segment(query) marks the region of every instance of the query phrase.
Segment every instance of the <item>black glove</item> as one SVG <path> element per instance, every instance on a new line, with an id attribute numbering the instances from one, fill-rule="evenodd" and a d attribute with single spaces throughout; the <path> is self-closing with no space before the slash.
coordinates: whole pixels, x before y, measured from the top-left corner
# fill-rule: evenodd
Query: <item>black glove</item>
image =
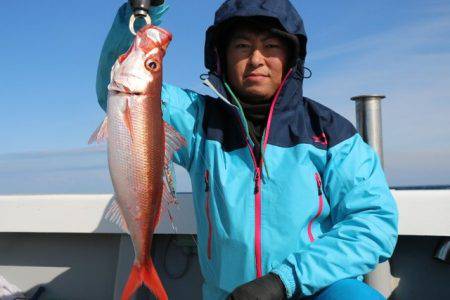
<path id="1" fill-rule="evenodd" d="M 269 273 L 261 277 L 238 287 L 228 296 L 227 300 L 282 300 L 286 299 L 285 287 L 280 278 L 275 273 Z"/>

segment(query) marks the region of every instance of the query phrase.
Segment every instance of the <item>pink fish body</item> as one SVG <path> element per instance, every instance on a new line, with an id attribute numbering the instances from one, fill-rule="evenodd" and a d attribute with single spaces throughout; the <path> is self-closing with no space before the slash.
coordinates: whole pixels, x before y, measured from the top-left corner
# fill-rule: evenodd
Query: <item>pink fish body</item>
<path id="1" fill-rule="evenodd" d="M 185 144 L 185 140 L 169 125 L 163 121 L 161 106 L 162 72 L 162 60 L 168 45 L 173 37 L 170 33 L 158 27 L 147 25 L 138 32 L 133 44 L 127 52 L 119 57 L 111 71 L 111 81 L 108 87 L 109 91 L 107 117 L 91 138 L 90 142 L 107 137 L 108 145 L 108 163 L 115 194 L 115 201 L 106 215 L 129 232 L 134 246 L 135 258 L 128 280 L 122 295 L 122 299 L 129 299 L 137 289 L 144 283 L 158 299 L 168 299 L 150 256 L 152 237 L 158 222 L 163 201 L 174 202 L 174 189 L 170 186 L 171 178 L 168 166 L 174 152 Z"/>

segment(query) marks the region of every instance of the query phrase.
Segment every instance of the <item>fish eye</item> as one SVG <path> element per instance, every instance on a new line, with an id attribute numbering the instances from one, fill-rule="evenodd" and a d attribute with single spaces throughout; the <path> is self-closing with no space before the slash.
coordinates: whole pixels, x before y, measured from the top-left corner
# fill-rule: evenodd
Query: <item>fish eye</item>
<path id="1" fill-rule="evenodd" d="M 154 71 L 158 70 L 158 63 L 151 59 L 147 59 L 145 63 L 145 65 L 146 69 L 150 71 Z"/>

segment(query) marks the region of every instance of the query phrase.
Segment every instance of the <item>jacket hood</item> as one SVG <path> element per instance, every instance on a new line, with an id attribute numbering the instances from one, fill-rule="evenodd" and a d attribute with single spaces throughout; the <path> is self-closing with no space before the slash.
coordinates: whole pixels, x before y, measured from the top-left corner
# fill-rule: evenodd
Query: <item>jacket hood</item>
<path id="1" fill-rule="evenodd" d="M 205 67 L 209 70 L 217 73 L 219 58 L 219 54 L 215 42 L 218 29 L 225 23 L 231 19 L 235 18 L 256 17 L 267 17 L 276 19 L 280 24 L 286 33 L 293 35 L 297 38 L 299 43 L 298 52 L 298 58 L 303 64 L 306 54 L 306 50 L 307 38 L 302 19 L 292 4 L 287 0 L 226 0 L 219 8 L 215 14 L 214 24 L 207 29 L 205 43 Z"/>

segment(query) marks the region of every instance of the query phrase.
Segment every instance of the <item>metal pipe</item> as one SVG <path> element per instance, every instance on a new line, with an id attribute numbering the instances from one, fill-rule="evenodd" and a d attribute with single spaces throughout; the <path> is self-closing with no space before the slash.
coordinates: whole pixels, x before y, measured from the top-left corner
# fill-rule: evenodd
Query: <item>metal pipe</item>
<path id="1" fill-rule="evenodd" d="M 361 95 L 350 98 L 355 101 L 356 109 L 356 120 L 357 128 L 364 141 L 370 145 L 375 150 L 379 157 L 382 165 L 384 165 L 383 150 L 382 133 L 381 100 L 386 97 L 382 95 Z M 365 280 L 367 284 L 368 284 L 377 290 L 387 298 L 391 295 L 393 291 L 398 285 L 398 279 L 391 275 L 391 270 L 389 261 L 377 265 L 373 271 L 366 275 Z"/>
<path id="2" fill-rule="evenodd" d="M 384 165 L 382 134 L 381 105 L 381 100 L 386 97 L 382 95 L 361 95 L 350 98 L 355 101 L 356 107 L 356 118 L 357 128 L 362 137 L 377 153 L 381 161 L 382 165 Z"/>

